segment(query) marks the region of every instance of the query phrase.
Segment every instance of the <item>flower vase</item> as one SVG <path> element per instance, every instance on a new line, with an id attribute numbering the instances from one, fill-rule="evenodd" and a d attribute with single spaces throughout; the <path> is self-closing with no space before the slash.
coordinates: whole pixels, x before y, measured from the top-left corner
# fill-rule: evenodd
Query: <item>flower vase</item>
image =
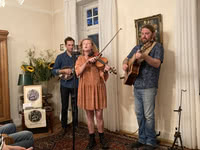
<path id="1" fill-rule="evenodd" d="M 48 81 L 41 81 L 40 83 L 42 86 L 42 94 L 45 95 L 43 94 L 48 94 Z"/>

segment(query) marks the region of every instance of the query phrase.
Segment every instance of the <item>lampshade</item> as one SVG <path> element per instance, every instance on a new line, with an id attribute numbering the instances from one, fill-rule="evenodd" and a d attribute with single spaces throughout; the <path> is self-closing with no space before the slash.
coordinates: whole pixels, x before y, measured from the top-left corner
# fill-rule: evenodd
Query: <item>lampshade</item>
<path id="1" fill-rule="evenodd" d="M 31 75 L 27 74 L 19 74 L 18 83 L 18 85 L 33 85 L 33 81 L 31 77 Z"/>

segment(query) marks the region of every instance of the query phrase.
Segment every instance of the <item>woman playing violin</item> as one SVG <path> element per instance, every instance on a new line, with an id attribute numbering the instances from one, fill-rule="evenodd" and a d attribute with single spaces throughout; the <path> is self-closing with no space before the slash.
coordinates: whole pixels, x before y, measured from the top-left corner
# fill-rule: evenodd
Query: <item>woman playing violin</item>
<path id="1" fill-rule="evenodd" d="M 100 143 L 102 148 L 108 148 L 108 145 L 104 137 L 104 128 L 103 113 L 103 109 L 107 107 L 107 103 L 106 88 L 105 82 L 108 78 L 108 72 L 110 68 L 108 65 L 104 65 L 104 67 L 102 68 L 98 68 L 95 64 L 96 60 L 97 62 L 97 57 L 93 55 L 91 57 L 91 53 L 92 53 L 96 54 L 97 50 L 95 45 L 91 39 L 87 38 L 88 39 L 83 39 L 80 46 L 81 46 L 82 50 L 82 56 L 79 56 L 76 62 L 75 68 L 76 74 L 80 77 L 78 91 L 78 106 L 86 111 L 86 114 L 88 122 L 89 138 L 89 142 L 86 148 L 88 150 L 90 150 L 94 148 L 96 144 L 94 126 L 94 116 L 96 116 L 97 126 L 98 131 L 100 139 Z"/>

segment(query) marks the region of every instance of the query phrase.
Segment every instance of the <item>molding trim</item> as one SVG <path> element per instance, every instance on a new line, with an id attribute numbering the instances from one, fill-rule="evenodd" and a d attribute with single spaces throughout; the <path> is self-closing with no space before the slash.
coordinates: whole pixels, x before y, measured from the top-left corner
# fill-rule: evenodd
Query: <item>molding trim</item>
<path id="1" fill-rule="evenodd" d="M 60 13 L 62 13 L 62 11 L 64 15 L 64 10 L 65 9 L 58 9 L 54 11 L 53 12 L 52 14 L 54 15 Z"/>
<path id="2" fill-rule="evenodd" d="M 50 11 L 43 9 L 35 8 L 24 4 L 22 5 L 17 4 L 13 2 L 6 2 L 6 6 L 4 7 L 13 7 L 23 9 L 29 10 L 34 12 L 43 13 L 47 14 L 52 15 L 52 11 Z"/>
<path id="3" fill-rule="evenodd" d="M 22 6 L 13 2 L 6 2 L 6 6 L 4 7 L 13 7 L 17 8 L 24 9 L 35 12 L 40 13 L 42 13 L 47 14 L 52 16 L 56 14 L 64 12 L 64 9 L 59 9 L 52 11 L 54 10 L 50 11 L 47 11 L 49 10 L 35 8 L 24 4 Z"/>

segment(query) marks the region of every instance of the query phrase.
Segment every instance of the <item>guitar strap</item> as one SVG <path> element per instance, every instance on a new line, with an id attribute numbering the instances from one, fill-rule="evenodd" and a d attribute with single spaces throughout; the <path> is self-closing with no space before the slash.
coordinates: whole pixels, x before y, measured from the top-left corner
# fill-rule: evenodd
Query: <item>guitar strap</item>
<path id="1" fill-rule="evenodd" d="M 150 53 L 154 46 L 155 46 L 156 42 L 154 41 L 151 46 L 146 49 L 144 49 L 146 50 L 142 53 L 148 55 Z M 129 66 L 133 65 L 136 59 L 135 53 L 129 60 L 128 62 L 128 66 Z M 140 63 L 145 60 L 141 59 L 138 63 Z M 141 49 L 142 49 L 142 48 L 141 47 Z"/>

